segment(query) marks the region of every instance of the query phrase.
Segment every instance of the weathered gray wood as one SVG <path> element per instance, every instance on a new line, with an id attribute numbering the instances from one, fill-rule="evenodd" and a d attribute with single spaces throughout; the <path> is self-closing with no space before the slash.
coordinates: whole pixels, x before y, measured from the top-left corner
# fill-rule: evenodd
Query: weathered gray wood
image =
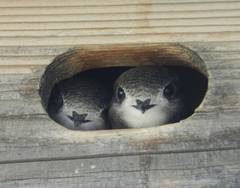
<path id="1" fill-rule="evenodd" d="M 200 188 L 239 188 L 240 184 L 240 56 L 240 18 L 240 1 L 212 0 L 154 0 L 150 1 L 134 0 L 105 0 L 100 3 L 96 0 L 81 1 L 77 0 L 46 0 L 40 1 L 26 0 L 22 1 L 14 0 L 10 2 L 6 0 L 1 0 L 0 5 L 0 143 L 0 187 L 72 187 L 129 187 Z M 154 128 L 129 130 L 117 130 L 94 132 L 79 132 L 68 130 L 50 120 L 41 106 L 38 92 L 40 78 L 45 68 L 55 57 L 71 48 L 93 44 L 162 43 L 177 42 L 197 52 L 204 60 L 209 72 L 209 88 L 206 97 L 194 115 L 179 123 Z"/>
<path id="2" fill-rule="evenodd" d="M 240 148 L 240 129 L 239 125 L 240 117 L 238 117 L 239 111 L 225 111 L 223 115 L 218 111 L 212 113 L 208 112 L 194 115 L 190 120 L 183 121 L 182 123 L 163 126 L 156 128 L 129 130 L 90 132 L 83 132 L 70 131 L 54 123 L 50 123 L 49 120 L 40 116 L 21 116 L 1 118 L 1 138 L 3 142 L 0 147 L 2 152 L 0 156 L 0 163 L 4 163 L 18 161 L 46 160 L 62 158 L 78 158 L 94 156 L 128 155 L 134 153 L 159 153 L 159 154 L 171 152 L 212 150 Z M 205 117 L 208 113 L 208 118 Z"/>
<path id="3" fill-rule="evenodd" d="M 110 157 L 103 157 L 83 159 L 33 162 L 12 164 L 1 164 L 0 179 L 2 183 L 2 187 L 8 188 L 21 187 L 45 187 L 49 188 L 82 187 L 107 187 L 130 188 L 134 187 L 145 188 L 156 188 L 160 187 L 169 188 L 180 188 L 184 187 L 189 188 L 211 188 L 215 187 L 220 188 L 224 188 L 228 187 L 235 188 L 239 188 L 240 178 L 240 150 L 228 150 L 226 151 L 192 152 L 188 153 L 176 153 L 160 155 L 149 154 L 145 155 L 116 156 Z"/>
<path id="4" fill-rule="evenodd" d="M 239 81 L 239 62 L 231 56 L 233 54 L 238 58 L 238 53 L 233 51 L 238 43 L 230 43 L 227 49 L 225 43 L 218 43 L 205 45 L 212 50 L 208 51 L 203 49 L 203 44 L 192 43 L 187 45 L 192 46 L 196 49 L 201 49 L 199 53 L 206 63 L 211 77 L 209 85 L 209 90 L 202 106 L 197 110 L 202 113 L 197 113 L 187 120 L 179 124 L 166 126 L 142 131 L 136 130 L 115 132 L 115 131 L 106 132 L 88 133 L 71 132 L 51 121 L 46 115 L 40 103 L 40 99 L 37 92 L 39 79 L 43 71 L 43 66 L 38 67 L 31 74 L 21 75 L 1 76 L 0 80 L 2 91 L 0 104 L 1 124 L 2 131 L 1 137 L 4 141 L 2 147 L 2 151 L 8 149 L 8 152 L 1 154 L 1 161 L 31 160 L 55 158 L 76 157 L 81 157 L 85 155 L 110 155 L 116 153 L 125 154 L 135 152 L 165 152 L 178 150 L 186 150 L 190 151 L 197 148 L 203 150 L 232 147 L 239 148 L 239 141 L 235 135 L 239 135 L 239 101 L 240 86 Z M 152 138 L 159 138 L 156 142 L 158 146 L 153 149 L 149 148 L 149 143 L 143 150 L 138 148 L 134 150 L 129 143 L 133 136 L 138 137 L 143 139 L 138 142 L 143 142 Z M 168 144 L 161 143 L 162 137 Z M 173 138 L 179 139 L 177 144 Z M 229 55 L 225 50 L 231 50 Z M 216 134 L 220 134 L 216 140 L 215 136 Z M 122 148 L 119 148 L 119 143 L 122 143 Z M 112 143 L 110 149 L 108 143 Z M 63 153 L 61 150 L 68 151 Z M 223 142 L 220 138 L 224 138 Z M 226 112 L 222 113 L 223 109 Z M 89 139 L 92 140 L 89 144 Z M 199 144 L 199 139 L 202 144 Z"/>

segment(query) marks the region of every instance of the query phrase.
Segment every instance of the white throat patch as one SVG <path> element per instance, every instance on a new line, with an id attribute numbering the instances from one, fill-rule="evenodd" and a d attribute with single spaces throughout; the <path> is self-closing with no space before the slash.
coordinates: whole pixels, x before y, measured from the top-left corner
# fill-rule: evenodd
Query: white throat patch
<path id="1" fill-rule="evenodd" d="M 169 101 L 164 101 L 159 98 L 156 99 L 151 101 L 151 104 L 155 104 L 155 106 L 149 109 L 143 113 L 139 110 L 133 107 L 133 105 L 136 105 L 136 98 L 128 96 L 125 100 L 124 100 L 122 104 L 121 103 L 118 109 L 117 109 L 119 113 L 122 117 L 121 118 L 128 126 L 133 128 L 144 127 L 149 127 L 161 125 L 167 122 L 168 120 L 168 116 L 166 110 L 164 110 L 164 106 L 166 106 L 168 102 Z"/>

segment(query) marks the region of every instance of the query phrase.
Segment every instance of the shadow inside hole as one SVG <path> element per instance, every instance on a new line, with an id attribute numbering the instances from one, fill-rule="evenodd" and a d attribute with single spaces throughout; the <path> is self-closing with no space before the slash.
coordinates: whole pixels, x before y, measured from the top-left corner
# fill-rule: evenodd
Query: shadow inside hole
<path id="1" fill-rule="evenodd" d="M 193 114 L 196 108 L 200 105 L 204 98 L 208 88 L 208 79 L 206 76 L 199 72 L 193 69 L 188 67 L 176 66 L 171 66 L 168 68 L 174 69 L 177 73 L 179 76 L 181 84 L 181 92 L 183 92 L 184 96 L 184 103 L 186 106 L 187 110 L 185 116 L 180 120 L 187 118 Z"/>
<path id="2" fill-rule="evenodd" d="M 203 99 L 207 90 L 208 84 L 208 80 L 206 76 L 199 72 L 193 69 L 188 67 L 178 66 L 164 66 L 175 71 L 179 75 L 182 86 L 182 92 L 184 92 L 184 98 L 187 110 L 185 116 L 181 120 L 186 118 L 192 115 L 197 107 L 199 106 Z M 113 67 L 94 69 L 89 70 L 81 72 L 68 79 L 70 82 L 75 80 L 80 76 L 85 76 L 90 77 L 99 81 L 103 83 L 108 83 L 108 85 L 111 89 L 109 90 L 113 91 L 113 86 L 115 81 L 122 73 L 131 68 L 134 68 L 131 66 L 126 66 L 122 67 Z M 52 114 L 56 107 L 53 101 L 57 98 L 59 93 L 57 85 L 66 80 L 63 80 L 56 84 L 51 93 L 47 109 L 48 114 L 52 119 L 56 121 Z M 109 96 L 109 102 L 112 96 L 112 92 Z M 174 123 L 176 122 L 171 122 Z"/>

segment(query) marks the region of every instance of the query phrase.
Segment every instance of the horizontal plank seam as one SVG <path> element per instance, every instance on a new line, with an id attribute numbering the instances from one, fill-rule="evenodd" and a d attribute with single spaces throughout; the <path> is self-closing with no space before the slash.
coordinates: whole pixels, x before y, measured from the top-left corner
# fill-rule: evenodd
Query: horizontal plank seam
<path id="1" fill-rule="evenodd" d="M 239 8 L 233 8 L 229 9 L 217 9 L 201 10 L 170 10 L 154 11 L 155 10 L 149 11 L 133 11 L 129 12 L 125 11 L 121 12 L 100 12 L 82 13 L 76 13 L 77 16 L 78 15 L 84 15 L 107 14 L 117 14 L 134 13 L 149 13 L 147 14 L 154 13 L 178 13 L 183 12 L 181 13 L 190 12 L 197 12 L 220 11 L 232 11 L 239 10 Z M 0 16 L 43 16 L 60 15 L 75 15 L 75 14 L 65 13 L 61 12 L 63 13 L 55 14 L 57 13 L 50 14 L 46 13 L 42 14 L 9 14 L 0 14 Z"/>
<path id="2" fill-rule="evenodd" d="M 53 29 L 47 29 L 49 28 L 44 29 L 38 28 L 40 29 L 17 29 L 19 30 L 13 29 L 0 30 L 0 34 L 3 30 L 4 32 L 17 31 L 15 32 L 22 31 L 59 31 L 63 30 L 64 31 L 69 30 L 73 31 L 72 30 L 78 31 L 85 30 L 108 30 L 129 29 L 136 29 L 134 30 L 141 29 L 149 29 L 166 28 L 172 28 L 176 27 L 177 28 L 182 27 L 186 28 L 187 27 L 191 28 L 192 27 L 198 27 L 205 26 L 210 27 L 225 26 L 232 27 L 236 26 L 240 26 L 240 24 L 229 24 L 224 25 L 220 24 L 216 24 L 206 25 L 201 24 L 199 25 L 175 25 L 157 26 L 151 26 L 145 27 L 147 26 L 136 26 L 130 27 L 132 26 L 126 27 L 103 27 L 91 28 L 93 27 L 85 28 L 65 28 L 57 29 L 59 28 Z"/>
<path id="3" fill-rule="evenodd" d="M 230 147 L 216 148 L 202 149 L 190 150 L 172 151 L 168 151 L 148 152 L 139 152 L 120 154 L 121 153 L 105 154 L 98 154 L 92 155 L 64 157 L 46 158 L 25 159 L 19 160 L 6 160 L 0 161 L 0 165 L 3 164 L 8 164 L 27 163 L 43 162 L 50 161 L 64 161 L 69 160 L 88 159 L 105 158 L 118 157 L 135 156 L 154 155 L 159 155 L 178 154 L 193 153 L 212 152 L 224 151 L 239 150 L 240 148 L 240 146 L 236 146 L 238 147 Z"/>
<path id="4" fill-rule="evenodd" d="M 88 30 L 86 29 L 93 30 L 110 29 L 135 29 L 148 28 L 150 29 L 155 27 L 162 28 L 186 27 L 192 28 L 190 27 L 210 26 L 208 27 L 217 26 L 239 26 L 240 24 L 231 24 L 219 25 L 220 24 L 211 25 L 213 24 L 209 25 L 201 24 L 199 25 L 175 25 L 157 26 L 151 26 L 147 27 L 145 26 L 141 27 L 141 26 L 118 27 L 96 27 L 98 28 L 90 27 L 72 27 L 56 29 L 43 29 L 39 28 L 35 29 L 27 29 L 29 28 L 24 29 L 20 29 L 20 30 L 16 28 L 17 29 L 4 29 L 0 28 L 0 32 L 3 31 L 40 31 L 57 30 Z M 231 32 L 231 31 L 227 31 L 227 32 Z M 232 31 L 232 32 L 236 32 L 234 31 Z"/>
<path id="5" fill-rule="evenodd" d="M 152 45 L 167 44 L 171 43 L 172 44 L 191 45 L 207 45 L 208 43 L 216 45 L 221 45 L 221 43 L 225 45 L 226 43 L 229 44 L 240 44 L 240 40 L 238 41 L 226 41 L 228 42 L 222 41 L 215 41 L 211 42 L 207 41 L 202 41 L 184 42 L 186 41 L 180 42 L 148 42 L 150 43 L 142 42 L 130 43 L 130 42 L 122 44 L 123 43 L 115 43 L 117 44 L 126 46 L 129 45 Z M 90 48 L 92 45 L 93 47 L 100 46 L 111 46 L 114 44 L 101 44 L 97 43 L 99 44 L 82 44 L 78 46 L 78 47 L 82 48 L 86 47 Z M 0 48 L 30 48 L 33 46 L 5 46 L 1 47 L 0 45 Z M 63 45 L 56 45 L 57 48 L 72 48 L 77 46 L 74 45 L 67 45 L 61 44 Z M 49 45 L 44 45 L 35 47 L 38 48 L 44 48 L 49 49 Z M 203 49 L 198 49 L 201 50 L 205 50 Z M 207 51 L 210 52 L 212 51 Z"/>
<path id="6" fill-rule="evenodd" d="M 77 178 L 86 177 L 86 175 L 90 174 L 113 173 L 117 172 L 118 173 L 133 173 L 140 172 L 143 170 L 139 168 L 138 170 L 110 170 L 106 171 L 106 170 L 97 171 L 87 172 L 88 173 L 84 176 L 85 175 L 75 175 L 65 176 L 45 177 L 39 177 L 25 178 L 9 179 L 5 179 L 2 181 L 0 181 L 5 183 L 14 181 L 24 181 L 35 180 L 44 179 L 51 180 L 68 179 L 72 179 Z M 220 167 L 224 167 L 228 166 L 228 167 L 232 166 L 239 165 L 240 161 L 239 163 L 235 163 L 220 165 L 214 165 L 202 166 L 194 168 L 168 168 L 170 169 L 162 168 L 164 169 L 158 168 L 145 170 L 145 172 L 168 171 L 178 171 L 195 170 L 206 169 Z"/>
<path id="7" fill-rule="evenodd" d="M 159 4 L 187 4 L 191 3 L 190 4 L 200 3 L 197 1 L 189 1 L 182 0 L 178 1 L 172 1 L 168 2 L 170 1 L 156 2 Z M 110 3 L 111 4 L 105 3 L 104 5 L 108 6 L 115 5 L 126 5 L 131 4 L 133 5 L 138 4 L 142 1 L 136 1 L 136 3 L 122 3 L 118 4 Z M 227 0 L 223 1 L 225 0 L 208 0 L 206 1 L 202 1 L 202 3 L 223 3 Z M 88 4 L 82 5 L 74 4 L 70 6 L 98 6 L 98 4 Z M 29 7 L 35 7 L 38 6 L 36 7 L 46 6 L 44 5 L 38 4 L 40 5 L 32 6 L 26 6 Z M 59 5 L 49 5 L 52 6 L 65 6 L 65 4 L 61 4 Z M 152 3 L 148 3 L 144 2 L 141 4 L 157 4 L 154 2 Z M 234 0 L 229 1 L 232 2 L 237 2 L 239 1 Z M 10 7 L 10 8 L 15 6 L 7 6 Z M 24 8 L 26 5 L 27 4 L 24 4 Z M 1 7 L 6 7 L 4 6 L 0 6 Z M 21 6 L 17 6 L 15 7 L 19 7 Z"/>
<path id="8" fill-rule="evenodd" d="M 31 6 L 23 7 L 15 6 L 17 7 L 7 6 L 0 6 L 0 9 L 9 9 L 13 8 L 15 9 L 32 8 L 57 8 L 61 7 L 68 8 L 83 7 L 81 8 L 94 7 L 114 7 L 131 6 L 139 6 L 164 5 L 199 5 L 206 4 L 204 5 L 213 4 L 226 4 L 226 2 L 222 1 L 213 1 L 211 2 L 169 2 L 160 2 L 154 3 L 156 2 L 148 3 L 135 3 L 117 4 L 103 4 L 102 6 L 101 2 L 99 5 L 62 5 L 58 5 L 40 6 Z M 227 4 L 238 3 L 240 2 L 238 1 L 227 1 Z"/>
<path id="9" fill-rule="evenodd" d="M 30 14 L 24 15 L 16 15 L 12 14 L 6 15 L 1 15 L 1 17 L 18 17 L 16 16 L 25 17 L 30 17 L 34 16 L 39 17 L 46 17 L 50 16 L 52 17 L 61 15 L 66 16 L 81 16 L 102 15 L 116 15 L 120 14 L 125 15 L 125 16 L 129 14 L 136 15 L 149 14 L 153 13 L 158 14 L 166 13 L 166 11 L 148 11 L 142 10 L 143 11 L 135 12 L 130 11 L 128 12 L 112 12 L 96 13 L 92 12 L 94 13 L 61 13 L 63 14 L 58 13 L 54 14 L 55 13 L 49 14 L 40 14 L 28 15 Z M 225 9 L 227 10 L 221 9 L 216 9 L 215 11 L 211 9 L 212 10 L 189 10 L 181 11 L 183 10 L 167 11 L 168 12 L 173 14 L 176 13 L 195 13 L 212 12 L 210 13 L 217 12 L 229 12 L 236 11 L 240 10 L 235 8 L 233 9 Z"/>
<path id="10" fill-rule="evenodd" d="M 29 23 L 37 23 L 35 24 L 42 23 L 75 23 L 88 22 L 86 23 L 93 22 L 112 22 L 135 21 L 155 21 L 176 20 L 180 20 L 182 21 L 183 19 L 188 20 L 193 20 L 200 19 L 204 20 L 211 19 L 222 19 L 226 18 L 227 20 L 233 18 L 240 18 L 240 16 L 230 16 L 228 17 L 224 16 L 220 16 L 218 17 L 215 16 L 211 17 L 195 17 L 191 18 L 187 17 L 165 18 L 149 18 L 151 19 L 145 18 L 135 18 L 121 19 L 112 19 L 106 20 L 108 19 L 102 20 L 103 19 L 93 20 L 84 20 L 74 21 L 76 20 L 70 21 L 72 20 L 68 21 L 28 21 L 8 22 L 7 21 L 5 22 L 0 21 L 0 23 L 14 24 Z"/>
<path id="11" fill-rule="evenodd" d="M 97 46 L 95 45 L 102 46 L 108 46 L 113 45 L 113 44 L 109 43 L 110 44 L 106 43 L 102 44 L 96 43 L 95 44 L 91 43 L 92 44 L 76 44 L 72 45 L 66 44 L 67 45 L 62 44 L 52 45 L 39 45 L 35 46 L 31 45 L 23 45 L 25 46 L 19 45 L 0 45 L 0 48 L 17 48 L 15 47 L 27 48 L 32 47 L 37 48 L 39 47 L 44 48 L 49 48 L 51 49 L 55 47 L 58 48 L 64 47 L 65 48 L 72 48 L 79 47 L 83 48 L 86 47 L 90 48 L 92 46 Z M 115 46 L 116 45 L 132 45 L 149 44 L 153 45 L 160 44 L 183 44 L 181 45 L 188 44 L 197 44 L 201 43 L 202 44 L 206 44 L 211 43 L 209 44 L 227 43 L 225 42 L 232 43 L 232 42 L 236 43 L 240 42 L 240 38 L 239 40 L 229 41 L 196 41 L 188 42 L 190 41 L 184 42 L 157 42 L 155 43 L 151 41 L 149 42 L 140 43 L 138 42 L 126 42 L 122 43 L 122 42 L 117 43 L 119 42 L 114 43 Z"/>
<path id="12" fill-rule="evenodd" d="M 213 32 L 193 32 L 195 33 L 189 32 L 172 33 L 161 33 L 162 36 L 163 35 L 170 35 L 183 34 L 187 34 L 192 33 L 193 35 L 202 34 L 224 34 L 222 33 L 228 34 L 235 33 L 240 34 L 240 32 L 238 31 L 215 31 Z M 37 37 L 33 36 L 28 37 L 20 36 L 11 36 L 7 38 L 23 38 L 21 39 L 28 38 L 32 38 L 30 39 L 39 38 L 63 38 L 78 37 L 76 36 L 53 36 L 49 37 L 41 36 Z M 117 34 L 117 36 L 133 36 L 140 35 L 138 36 L 147 35 L 160 35 L 160 34 L 156 33 L 152 32 L 154 33 L 141 33 L 135 34 L 137 33 L 124 34 L 126 33 Z M 90 37 L 107 36 L 115 36 L 111 34 L 104 34 L 102 35 L 79 35 L 79 37 Z M 2 38 L 6 39 L 6 37 L 0 37 L 0 39 Z"/>
<path id="13" fill-rule="evenodd" d="M 3 36 L 5 37 L 0 36 L 0 41 L 1 39 L 2 38 L 6 39 L 9 38 L 16 38 L 16 39 L 20 38 L 24 39 L 25 38 L 29 39 L 42 38 L 62 38 L 79 37 L 89 37 L 112 36 L 116 36 L 114 35 L 121 36 L 125 36 L 146 35 L 167 35 L 184 34 L 190 34 L 188 33 L 197 34 L 203 34 L 220 33 L 228 33 L 235 32 L 233 33 L 239 32 L 240 34 L 240 30 L 236 30 L 232 31 L 220 31 L 204 32 L 206 31 L 200 32 L 185 32 L 187 31 L 181 32 L 175 32 L 171 33 L 163 32 L 162 33 L 158 32 L 154 32 L 150 33 L 146 32 L 147 33 L 137 33 L 139 32 L 124 34 L 126 33 L 109 34 L 90 35 L 73 35 L 67 36 L 69 35 L 61 36 L 56 35 L 42 36 Z"/>

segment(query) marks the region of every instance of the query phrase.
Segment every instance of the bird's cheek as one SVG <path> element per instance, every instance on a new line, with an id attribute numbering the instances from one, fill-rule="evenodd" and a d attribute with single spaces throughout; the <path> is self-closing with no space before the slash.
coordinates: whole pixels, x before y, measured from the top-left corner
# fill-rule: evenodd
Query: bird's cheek
<path id="1" fill-rule="evenodd" d="M 159 104 L 163 99 L 161 98 L 163 98 L 161 94 L 156 94 L 158 95 L 153 95 L 150 97 L 151 101 L 151 104 Z"/>
<path id="2" fill-rule="evenodd" d="M 132 106 L 127 106 L 123 108 L 122 112 L 125 118 L 137 118 L 142 115 L 142 112 L 139 110 L 138 110 Z"/>
<path id="3" fill-rule="evenodd" d="M 155 104 L 156 104 L 161 108 L 162 106 L 162 108 L 169 105 L 169 103 L 168 99 L 167 99 L 164 97 L 159 97 L 161 98 L 157 98 L 155 102 Z"/>

